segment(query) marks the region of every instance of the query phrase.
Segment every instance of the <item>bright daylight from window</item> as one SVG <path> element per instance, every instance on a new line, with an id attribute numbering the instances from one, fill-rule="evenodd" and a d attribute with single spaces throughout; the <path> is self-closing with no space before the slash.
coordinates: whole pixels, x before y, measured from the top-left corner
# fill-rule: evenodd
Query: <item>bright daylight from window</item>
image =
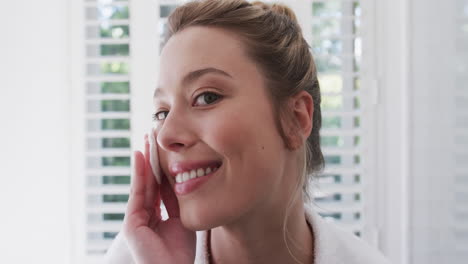
<path id="1" fill-rule="evenodd" d="M 468 0 L 282 0 L 294 13 L 314 60 L 320 86 L 322 123 L 319 141 L 325 164 L 324 169 L 314 177 L 309 186 L 313 199 L 308 205 L 327 223 L 334 225 L 359 238 L 395 264 L 466 263 L 468 254 Z M 135 150 L 143 151 L 145 134 L 154 126 L 153 93 L 164 65 L 159 64 L 165 36 L 169 33 L 169 16 L 179 7 L 191 1 L 179 0 L 47 0 L 43 1 L 10 1 L 3 4 L 4 14 L 0 19 L 6 27 L 1 37 L 3 55 L 1 62 L 2 95 L 0 101 L 3 124 L 1 157 L 4 183 L 0 192 L 2 215 L 0 238 L 1 263 L 103 263 L 105 255 L 121 230 L 130 195 Z M 161 204 L 163 219 L 169 218 L 167 209 Z M 268 5 L 279 1 L 264 0 Z"/>

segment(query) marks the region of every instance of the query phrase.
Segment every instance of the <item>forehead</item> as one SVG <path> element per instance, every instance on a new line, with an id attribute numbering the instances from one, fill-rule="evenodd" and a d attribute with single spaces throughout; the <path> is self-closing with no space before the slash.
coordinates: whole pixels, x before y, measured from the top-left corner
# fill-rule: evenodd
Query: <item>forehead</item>
<path id="1" fill-rule="evenodd" d="M 171 37 L 165 46 L 161 54 L 160 63 L 160 76 L 159 81 L 162 86 L 167 82 L 177 82 L 187 73 L 194 70 L 211 67 L 220 69 L 227 72 L 235 78 L 240 77 L 249 69 L 256 68 L 253 62 L 250 61 L 245 54 L 243 44 L 238 36 L 233 32 L 219 28 L 202 26 L 194 26 L 185 29 Z"/>

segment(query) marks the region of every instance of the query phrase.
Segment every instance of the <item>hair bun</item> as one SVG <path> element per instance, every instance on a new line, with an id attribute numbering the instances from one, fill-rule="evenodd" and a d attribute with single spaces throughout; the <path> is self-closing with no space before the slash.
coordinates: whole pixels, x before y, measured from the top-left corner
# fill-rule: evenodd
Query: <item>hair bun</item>
<path id="1" fill-rule="evenodd" d="M 251 4 L 254 6 L 258 6 L 262 8 L 263 10 L 267 11 L 271 11 L 277 14 L 278 14 L 286 16 L 294 22 L 297 23 L 297 18 L 293 10 L 287 6 L 283 4 L 276 3 L 272 4 L 268 4 L 261 1 L 256 1 Z"/>

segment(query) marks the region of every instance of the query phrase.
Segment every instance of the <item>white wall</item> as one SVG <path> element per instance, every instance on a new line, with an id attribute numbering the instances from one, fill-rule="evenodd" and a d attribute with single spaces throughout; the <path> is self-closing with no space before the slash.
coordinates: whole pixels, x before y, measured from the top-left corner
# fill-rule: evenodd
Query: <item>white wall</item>
<path id="1" fill-rule="evenodd" d="M 409 129 L 410 117 L 408 97 L 410 88 L 408 83 L 409 69 L 409 21 L 410 13 L 408 0 L 374 0 L 376 7 L 375 11 L 376 43 L 372 48 L 376 49 L 377 73 L 377 83 L 379 87 L 377 117 L 377 143 L 378 155 L 377 159 L 378 177 L 376 187 L 380 198 L 378 211 L 380 218 L 380 235 L 379 239 L 380 247 L 385 254 L 394 264 L 409 264 L 407 260 L 408 256 L 408 185 L 410 156 L 409 145 Z"/>
<path id="2" fill-rule="evenodd" d="M 0 41 L 0 166 L 1 179 L 0 190 L 0 263 L 70 263 L 70 233 L 69 179 L 69 147 L 68 132 L 70 99 L 69 95 L 68 48 L 68 1 L 60 0 L 47 0 L 43 1 L 2 1 L 2 7 Z"/>
<path id="3" fill-rule="evenodd" d="M 373 0 L 376 4 L 377 41 L 375 46 L 377 50 L 379 95 L 379 172 L 381 176 L 380 189 L 385 195 L 380 215 L 382 221 L 380 242 L 384 252 L 395 263 L 409 264 L 466 263 L 468 258 L 468 0 Z"/>
<path id="4" fill-rule="evenodd" d="M 419 264 L 445 263 L 456 264 L 467 263 L 468 255 L 468 120 L 468 40 L 468 28 L 463 29 L 462 25 L 468 22 L 468 0 L 441 1 L 437 0 L 413 0 L 410 7 L 412 15 L 411 20 L 411 102 L 411 150 L 412 164 L 410 182 L 410 229 L 411 233 L 410 250 L 410 263 Z M 465 119 L 465 125 L 456 122 Z M 457 142 L 457 138 L 465 138 Z M 460 99 L 465 102 L 460 104 Z"/>

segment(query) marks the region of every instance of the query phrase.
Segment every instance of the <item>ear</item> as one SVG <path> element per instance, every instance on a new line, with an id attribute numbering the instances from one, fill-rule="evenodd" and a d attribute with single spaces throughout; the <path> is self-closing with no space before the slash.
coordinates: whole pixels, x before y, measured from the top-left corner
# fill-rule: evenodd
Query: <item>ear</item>
<path id="1" fill-rule="evenodd" d="M 313 117 L 314 109 L 313 98 L 307 91 L 302 91 L 290 98 L 291 115 L 293 125 L 292 129 L 294 129 L 290 132 L 291 148 L 296 149 L 304 144 L 311 132 L 313 127 Z"/>

